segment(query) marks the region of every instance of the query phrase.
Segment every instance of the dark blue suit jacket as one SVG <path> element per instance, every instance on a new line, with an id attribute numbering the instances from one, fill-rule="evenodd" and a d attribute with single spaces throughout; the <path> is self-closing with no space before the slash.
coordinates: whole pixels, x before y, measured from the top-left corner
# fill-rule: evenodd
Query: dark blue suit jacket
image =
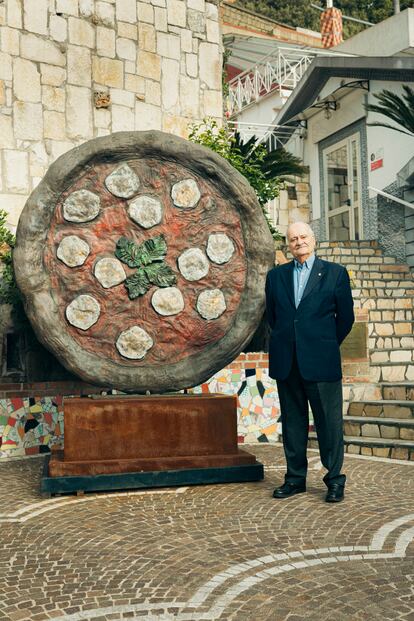
<path id="1" fill-rule="evenodd" d="M 351 329 L 354 321 L 353 302 L 349 277 L 345 268 L 338 264 L 325 261 L 316 257 L 301 302 L 296 310 L 294 300 L 293 261 L 274 268 L 267 274 L 266 289 L 266 301 L 267 315 L 271 330 L 269 349 L 269 372 L 271 377 L 278 380 L 285 380 L 290 372 L 295 347 L 300 373 L 304 379 L 310 381 L 336 381 L 342 378 L 340 351 L 339 346 Z"/>

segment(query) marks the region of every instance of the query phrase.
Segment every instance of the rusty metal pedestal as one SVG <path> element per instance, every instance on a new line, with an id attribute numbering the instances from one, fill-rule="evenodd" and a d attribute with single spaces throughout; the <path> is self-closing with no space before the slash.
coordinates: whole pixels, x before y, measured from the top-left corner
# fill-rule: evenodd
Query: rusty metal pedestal
<path id="1" fill-rule="evenodd" d="M 49 494 L 203 484 L 250 481 L 263 479 L 263 467 L 254 456 L 237 447 L 237 400 L 236 396 L 216 395 L 188 395 L 180 394 L 157 396 L 114 396 L 94 398 L 66 398 L 64 404 L 65 444 L 64 451 L 57 451 L 52 454 L 42 481 L 42 492 Z"/>

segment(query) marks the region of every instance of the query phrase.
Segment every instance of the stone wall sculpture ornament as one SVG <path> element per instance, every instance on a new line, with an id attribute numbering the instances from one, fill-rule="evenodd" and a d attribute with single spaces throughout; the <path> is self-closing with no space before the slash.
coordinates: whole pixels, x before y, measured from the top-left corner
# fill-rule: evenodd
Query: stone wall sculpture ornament
<path id="1" fill-rule="evenodd" d="M 100 306 L 96 299 L 89 295 L 78 295 L 66 308 L 66 318 L 70 324 L 82 330 L 87 330 L 98 321 L 100 314 Z"/>
<path id="2" fill-rule="evenodd" d="M 115 286 L 126 280 L 126 274 L 120 261 L 115 258 L 103 258 L 98 260 L 94 267 L 94 274 L 97 279 L 104 288 L 110 288 Z"/>
<path id="3" fill-rule="evenodd" d="M 206 252 L 210 260 L 218 264 L 227 263 L 231 258 L 234 252 L 234 246 L 232 241 L 226 234 L 222 233 L 217 233 L 209 235 L 207 246 Z"/>
<path id="4" fill-rule="evenodd" d="M 161 315 L 167 316 L 170 315 L 175 315 L 182 311 L 185 307 L 185 303 L 180 290 L 175 287 L 170 287 L 163 289 L 157 289 L 152 297 L 151 302 L 155 310 Z"/>
<path id="5" fill-rule="evenodd" d="M 68 152 L 56 160 L 28 200 L 19 221 L 14 259 L 16 279 L 23 296 L 27 314 L 39 339 L 68 369 L 87 381 L 132 392 L 168 392 L 200 384 L 235 358 L 251 338 L 263 314 L 265 277 L 274 260 L 273 242 L 254 192 L 243 177 L 218 155 L 203 147 L 158 131 L 123 132 L 92 140 Z"/>
<path id="6" fill-rule="evenodd" d="M 110 173 L 105 180 L 105 185 L 109 191 L 117 197 L 126 198 L 130 198 L 137 193 L 140 183 L 139 179 L 132 169 L 126 164 L 122 164 Z"/>
<path id="7" fill-rule="evenodd" d="M 76 223 L 81 223 L 90 221 L 96 218 L 100 210 L 100 203 L 99 196 L 85 189 L 80 189 L 70 194 L 64 202 L 63 207 L 63 216 L 68 221 Z"/>
<path id="8" fill-rule="evenodd" d="M 152 228 L 161 222 L 163 212 L 161 204 L 159 200 L 153 197 L 142 195 L 130 202 L 128 212 L 132 220 L 142 227 L 146 229 Z"/>
<path id="9" fill-rule="evenodd" d="M 90 249 L 87 243 L 76 235 L 70 235 L 63 238 L 57 249 L 57 257 L 69 267 L 77 267 L 83 264 L 90 253 Z"/>
<path id="10" fill-rule="evenodd" d="M 218 289 L 214 289 L 212 290 L 206 290 L 201 292 L 197 300 L 197 310 L 203 318 L 209 320 L 216 319 L 226 311 L 226 302 L 223 293 Z"/>
<path id="11" fill-rule="evenodd" d="M 185 279 L 189 281 L 197 281 L 207 276 L 210 268 L 208 260 L 203 251 L 199 248 L 191 248 L 184 251 L 178 258 L 178 267 L 180 272 Z"/>

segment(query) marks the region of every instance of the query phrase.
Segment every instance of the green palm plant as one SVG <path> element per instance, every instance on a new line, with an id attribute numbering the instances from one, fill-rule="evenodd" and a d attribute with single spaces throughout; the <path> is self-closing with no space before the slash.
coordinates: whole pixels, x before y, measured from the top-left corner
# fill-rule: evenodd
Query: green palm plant
<path id="1" fill-rule="evenodd" d="M 295 156 L 282 147 L 271 151 L 266 143 L 258 143 L 256 136 L 252 136 L 247 142 L 243 142 L 239 132 L 234 132 L 234 148 L 239 150 L 246 163 L 260 161 L 260 169 L 266 179 L 270 180 L 277 179 L 279 183 L 282 182 L 291 181 L 292 176 L 302 176 L 308 171 L 307 167 L 303 165 L 301 159 Z"/>
<path id="2" fill-rule="evenodd" d="M 407 85 L 403 85 L 404 94 L 400 96 L 388 90 L 384 90 L 373 96 L 378 100 L 379 104 L 365 104 L 366 111 L 378 113 L 385 116 L 388 119 L 395 122 L 397 126 L 385 122 L 377 121 L 367 125 L 385 127 L 414 137 L 414 90 Z"/>
<path id="3" fill-rule="evenodd" d="M 267 144 L 260 142 L 255 135 L 243 143 L 240 133 L 227 127 L 218 127 L 216 120 L 208 118 L 201 123 L 192 125 L 190 129 L 189 140 L 207 147 L 218 153 L 237 169 L 248 181 L 256 193 L 258 199 L 268 223 L 269 228 L 275 240 L 282 238 L 269 219 L 265 206 L 267 202 L 278 196 L 280 190 L 286 181 L 291 181 L 288 176 L 302 176 L 309 170 L 302 163 L 300 159 L 282 148 L 271 151 Z"/>

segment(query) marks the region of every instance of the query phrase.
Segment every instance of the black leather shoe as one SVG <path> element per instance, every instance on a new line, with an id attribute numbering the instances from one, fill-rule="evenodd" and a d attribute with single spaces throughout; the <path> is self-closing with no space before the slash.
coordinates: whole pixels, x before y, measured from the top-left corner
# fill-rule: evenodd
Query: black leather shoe
<path id="1" fill-rule="evenodd" d="M 343 486 L 339 484 L 332 484 L 328 487 L 328 491 L 326 496 L 325 501 L 329 503 L 334 503 L 341 502 L 344 498 L 344 486 Z"/>
<path id="2" fill-rule="evenodd" d="M 273 498 L 287 498 L 300 493 L 306 492 L 306 485 L 297 485 L 287 482 L 285 482 L 282 486 L 275 489 L 273 493 Z"/>

